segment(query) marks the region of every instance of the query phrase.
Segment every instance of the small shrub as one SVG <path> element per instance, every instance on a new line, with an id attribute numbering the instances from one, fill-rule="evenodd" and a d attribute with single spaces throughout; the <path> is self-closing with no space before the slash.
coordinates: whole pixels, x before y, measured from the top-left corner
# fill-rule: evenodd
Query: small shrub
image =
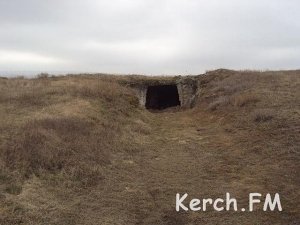
<path id="1" fill-rule="evenodd" d="M 272 120 L 274 118 L 275 114 L 274 112 L 268 109 L 259 109 L 261 110 L 256 110 L 252 115 L 254 121 L 259 123 L 262 122 L 266 122 Z"/>
<path id="2" fill-rule="evenodd" d="M 96 185 L 98 182 L 104 179 L 103 170 L 102 172 L 101 166 L 92 166 L 81 163 L 79 163 L 76 167 L 70 168 L 66 171 L 65 172 L 66 176 L 70 178 L 71 180 L 72 181 L 85 187 L 88 187 Z"/>
<path id="3" fill-rule="evenodd" d="M 233 100 L 233 104 L 234 106 L 243 107 L 249 104 L 258 102 L 259 101 L 258 97 L 253 94 L 249 93 L 245 93 L 234 97 Z"/>
<path id="4" fill-rule="evenodd" d="M 16 195 L 20 194 L 22 190 L 22 186 L 15 184 L 10 184 L 5 188 L 5 192 L 6 192 L 10 194 Z"/>
<path id="5" fill-rule="evenodd" d="M 25 78 L 25 76 L 21 75 L 19 75 L 13 78 L 14 79 L 24 80 Z"/>
<path id="6" fill-rule="evenodd" d="M 3 162 L 0 161 L 0 184 L 6 182 L 10 181 L 11 177 L 9 176 L 9 172 L 6 167 L 5 167 Z"/>
<path id="7" fill-rule="evenodd" d="M 44 72 L 37 75 L 38 80 L 39 79 L 45 79 L 49 77 L 49 74 Z"/>
<path id="8" fill-rule="evenodd" d="M 213 111 L 217 109 L 218 107 L 225 106 L 231 104 L 230 97 L 228 96 L 221 96 L 216 99 L 216 100 L 209 104 L 208 109 L 208 110 Z"/>

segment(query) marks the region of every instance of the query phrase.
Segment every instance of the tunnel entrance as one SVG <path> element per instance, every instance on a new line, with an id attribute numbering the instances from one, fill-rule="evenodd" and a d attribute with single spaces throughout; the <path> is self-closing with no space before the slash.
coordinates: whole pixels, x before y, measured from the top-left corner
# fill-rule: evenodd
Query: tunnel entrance
<path id="1" fill-rule="evenodd" d="M 145 105 L 147 109 L 152 109 L 161 110 L 169 107 L 178 106 L 180 105 L 179 95 L 178 92 L 177 85 L 159 85 L 155 86 L 148 86 L 146 96 L 146 105 Z"/>

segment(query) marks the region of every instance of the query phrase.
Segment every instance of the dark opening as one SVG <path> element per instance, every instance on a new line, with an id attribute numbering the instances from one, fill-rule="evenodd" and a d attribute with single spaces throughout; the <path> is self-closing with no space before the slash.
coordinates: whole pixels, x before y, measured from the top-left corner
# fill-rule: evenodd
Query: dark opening
<path id="1" fill-rule="evenodd" d="M 150 86 L 147 88 L 146 101 L 146 108 L 149 109 L 156 109 L 161 110 L 166 108 L 180 105 L 179 95 L 178 92 L 177 85 L 159 85 L 157 86 Z"/>

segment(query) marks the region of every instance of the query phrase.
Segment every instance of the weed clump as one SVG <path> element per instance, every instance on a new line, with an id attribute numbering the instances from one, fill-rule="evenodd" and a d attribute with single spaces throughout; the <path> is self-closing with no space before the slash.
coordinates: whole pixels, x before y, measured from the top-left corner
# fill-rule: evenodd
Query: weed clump
<path id="1" fill-rule="evenodd" d="M 265 122 L 272 120 L 274 118 L 275 114 L 272 110 L 268 109 L 257 109 L 259 110 L 255 110 L 252 114 L 252 117 L 254 121 L 258 123 Z"/>
<path id="2" fill-rule="evenodd" d="M 85 179 L 95 173 L 95 165 L 100 166 L 110 163 L 109 148 L 111 139 L 104 140 L 100 137 L 106 132 L 104 129 L 96 129 L 96 131 L 92 132 L 95 128 L 93 123 L 81 118 L 69 117 L 55 118 L 56 117 L 30 121 L 24 126 L 22 134 L 18 135 L 18 139 L 12 139 L 3 154 L 6 165 L 13 170 L 20 169 L 26 177 L 33 173 L 38 176 L 46 171 L 53 173 L 63 171 L 69 175 L 70 179 L 76 180 Z"/>

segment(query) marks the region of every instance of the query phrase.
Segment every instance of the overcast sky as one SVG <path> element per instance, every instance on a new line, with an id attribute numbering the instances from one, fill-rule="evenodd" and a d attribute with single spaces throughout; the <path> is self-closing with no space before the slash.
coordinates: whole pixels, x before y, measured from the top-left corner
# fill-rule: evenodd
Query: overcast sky
<path id="1" fill-rule="evenodd" d="M 40 71 L 93 72 L 149 74 L 199 74 L 207 70 L 220 68 L 241 69 L 300 69 L 300 0 L 122 0 L 0 0 L 0 71 Z"/>

